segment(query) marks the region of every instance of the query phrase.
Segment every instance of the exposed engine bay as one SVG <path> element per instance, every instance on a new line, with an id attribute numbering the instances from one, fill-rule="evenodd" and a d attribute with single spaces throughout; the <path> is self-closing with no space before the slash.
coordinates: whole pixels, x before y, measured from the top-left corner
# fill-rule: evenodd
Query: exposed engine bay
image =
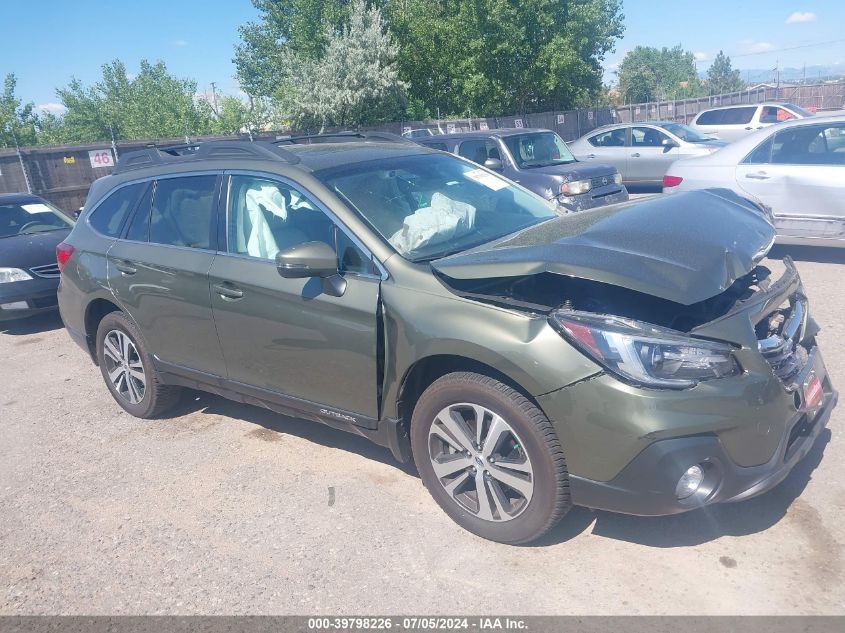
<path id="1" fill-rule="evenodd" d="M 685 305 L 615 285 L 547 272 L 529 276 L 485 279 L 454 279 L 438 274 L 444 284 L 459 296 L 534 313 L 546 314 L 557 308 L 618 315 L 685 332 L 723 316 L 759 291 L 769 289 L 771 270 L 759 264 L 749 273 L 739 278 L 723 292 L 711 298 L 689 305 Z"/>

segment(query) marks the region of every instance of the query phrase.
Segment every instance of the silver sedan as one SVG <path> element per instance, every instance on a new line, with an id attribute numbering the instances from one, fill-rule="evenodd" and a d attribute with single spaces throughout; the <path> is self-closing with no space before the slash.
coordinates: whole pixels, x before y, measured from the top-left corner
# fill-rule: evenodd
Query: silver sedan
<path id="1" fill-rule="evenodd" d="M 755 132 L 731 144 L 714 155 L 682 160 L 673 164 L 664 178 L 663 193 L 706 188 L 728 188 L 748 198 L 758 201 L 771 209 L 778 235 L 777 241 L 786 244 L 807 244 L 823 246 L 845 246 L 845 116 L 814 117 L 785 122 Z"/>
<path id="2" fill-rule="evenodd" d="M 568 145 L 578 160 L 613 164 L 618 169 L 626 185 L 660 185 L 664 175 L 671 164 L 681 158 L 711 154 L 728 143 L 704 136 L 685 125 L 673 122 L 658 121 L 643 123 L 621 124 L 605 126 L 592 131 Z"/>

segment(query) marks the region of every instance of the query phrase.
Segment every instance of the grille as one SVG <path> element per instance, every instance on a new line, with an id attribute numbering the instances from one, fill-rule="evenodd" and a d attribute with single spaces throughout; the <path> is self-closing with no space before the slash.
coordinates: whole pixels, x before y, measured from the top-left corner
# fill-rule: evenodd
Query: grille
<path id="1" fill-rule="evenodd" d="M 593 189 L 600 188 L 606 186 L 615 184 L 612 174 L 607 176 L 603 176 L 597 177 L 591 179 L 591 188 Z"/>
<path id="2" fill-rule="evenodd" d="M 56 262 L 51 264 L 43 265 L 30 268 L 30 271 L 38 277 L 47 278 L 56 278 L 60 277 L 60 271 Z"/>
<path id="3" fill-rule="evenodd" d="M 777 310 L 764 319 L 758 327 L 758 336 L 760 332 L 760 327 L 763 326 L 763 337 L 758 339 L 758 349 L 771 366 L 776 376 L 787 385 L 797 375 L 806 364 L 808 356 L 807 350 L 799 344 L 800 337 L 806 318 L 806 305 L 804 299 L 798 299 L 790 303 L 788 307 Z"/>

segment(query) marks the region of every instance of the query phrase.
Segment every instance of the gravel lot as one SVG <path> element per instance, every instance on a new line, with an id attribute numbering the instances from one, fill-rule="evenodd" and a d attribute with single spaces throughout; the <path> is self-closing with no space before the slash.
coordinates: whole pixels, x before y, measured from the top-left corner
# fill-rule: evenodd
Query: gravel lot
<path id="1" fill-rule="evenodd" d="M 542 542 L 532 547 L 511 547 L 484 541 L 455 526 L 428 496 L 414 472 L 394 464 L 389 452 L 348 434 L 192 391 L 171 419 L 147 422 L 129 417 L 112 401 L 97 370 L 64 332 L 57 316 L 0 328 L 0 614 L 310 614 L 315 613 L 622 614 L 845 614 L 845 473 L 844 407 L 839 408 L 813 451 L 779 488 L 751 501 L 668 518 L 640 518 L 576 509 Z M 792 249 L 808 288 L 815 317 L 824 327 L 820 340 L 833 381 L 841 388 L 844 375 L 845 253 Z"/>

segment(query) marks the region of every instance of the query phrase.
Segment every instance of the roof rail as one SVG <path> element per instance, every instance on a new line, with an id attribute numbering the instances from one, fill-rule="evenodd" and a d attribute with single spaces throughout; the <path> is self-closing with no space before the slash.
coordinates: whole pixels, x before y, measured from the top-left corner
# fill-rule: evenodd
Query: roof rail
<path id="1" fill-rule="evenodd" d="M 162 147 L 153 146 L 123 154 L 118 161 L 113 173 L 117 174 L 136 169 L 166 164 L 177 164 L 191 160 L 215 159 L 248 158 L 270 160 L 282 160 L 290 164 L 297 164 L 300 160 L 298 156 L 284 149 L 266 141 L 257 141 L 221 140 Z"/>
<path id="2" fill-rule="evenodd" d="M 417 145 L 411 140 L 389 132 L 371 131 L 367 132 L 345 131 L 340 132 L 308 135 L 291 136 L 279 138 L 273 142 L 276 145 L 311 144 L 328 143 L 372 141 Z"/>

